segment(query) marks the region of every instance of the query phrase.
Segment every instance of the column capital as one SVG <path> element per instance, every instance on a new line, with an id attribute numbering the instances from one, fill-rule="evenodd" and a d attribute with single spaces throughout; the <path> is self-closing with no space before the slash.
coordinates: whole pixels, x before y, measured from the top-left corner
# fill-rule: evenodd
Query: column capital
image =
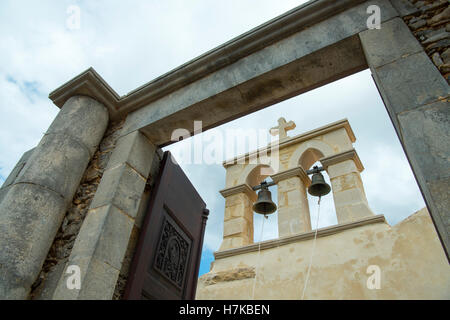
<path id="1" fill-rule="evenodd" d="M 257 195 L 256 197 L 256 192 L 246 183 L 224 189 L 219 191 L 224 198 L 226 198 L 233 195 L 241 193 L 245 193 L 249 198 L 252 202 L 256 201 Z"/>
<path id="2" fill-rule="evenodd" d="M 295 176 L 299 177 L 306 187 L 308 187 L 311 183 L 311 181 L 306 172 L 301 166 L 300 166 L 293 168 L 282 171 L 277 173 L 273 175 L 271 175 L 272 180 L 276 183 L 280 181 L 288 179 Z"/>
<path id="3" fill-rule="evenodd" d="M 353 160 L 359 172 L 361 172 L 365 169 L 355 149 L 351 149 L 346 151 L 326 157 L 322 158 L 319 160 L 325 169 L 332 165 L 340 163 L 347 160 Z"/>

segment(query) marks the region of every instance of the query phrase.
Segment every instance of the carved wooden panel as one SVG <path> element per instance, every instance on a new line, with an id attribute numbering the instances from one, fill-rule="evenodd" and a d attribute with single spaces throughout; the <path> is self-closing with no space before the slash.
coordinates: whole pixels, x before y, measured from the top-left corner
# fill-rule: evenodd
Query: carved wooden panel
<path id="1" fill-rule="evenodd" d="M 154 268 L 170 281 L 180 288 L 182 288 L 189 259 L 191 244 L 192 241 L 189 238 L 167 213 L 166 215 L 163 224 L 155 258 Z"/>

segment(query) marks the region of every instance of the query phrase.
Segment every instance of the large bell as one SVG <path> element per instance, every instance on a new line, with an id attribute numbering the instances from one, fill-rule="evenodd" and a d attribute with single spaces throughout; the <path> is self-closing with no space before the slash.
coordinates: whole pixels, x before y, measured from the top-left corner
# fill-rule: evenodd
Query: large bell
<path id="1" fill-rule="evenodd" d="M 253 207 L 253 211 L 260 214 L 264 214 L 265 215 L 274 213 L 277 209 L 277 208 L 276 204 L 272 201 L 271 197 L 271 193 L 267 188 L 263 187 L 258 193 L 258 198 L 256 202 L 254 203 Z"/>
<path id="2" fill-rule="evenodd" d="M 315 172 L 317 173 L 314 173 L 311 180 L 312 182 L 309 188 L 308 189 L 308 193 L 314 196 L 320 197 L 325 195 L 329 193 L 331 189 L 331 188 L 325 181 L 323 175 L 319 172 Z"/>

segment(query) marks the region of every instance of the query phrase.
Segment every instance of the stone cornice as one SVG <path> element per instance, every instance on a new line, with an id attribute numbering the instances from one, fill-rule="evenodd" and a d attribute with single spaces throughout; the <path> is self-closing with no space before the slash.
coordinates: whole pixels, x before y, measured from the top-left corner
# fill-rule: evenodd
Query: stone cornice
<path id="1" fill-rule="evenodd" d="M 269 45 L 279 41 L 299 31 L 366 1 L 364 0 L 311 0 L 221 45 L 132 91 L 121 97 L 91 68 L 81 74 L 50 93 L 49 98 L 60 108 L 69 97 L 76 95 L 87 95 L 105 104 L 109 108 L 111 119 L 117 119 L 158 99 L 201 78 L 237 61 Z"/>
<path id="2" fill-rule="evenodd" d="M 311 180 L 303 168 L 299 166 L 299 167 L 294 168 L 279 172 L 273 175 L 271 175 L 272 180 L 276 183 L 280 181 L 288 179 L 295 176 L 299 177 L 307 188 L 311 184 Z"/>
<path id="3" fill-rule="evenodd" d="M 315 234 L 315 230 L 307 232 L 271 240 L 263 241 L 259 243 L 253 243 L 253 244 L 237 248 L 214 252 L 215 259 L 220 259 L 252 252 L 258 252 L 259 248 L 262 250 L 274 248 L 284 245 L 313 239 Z M 386 223 L 384 215 L 375 215 L 351 222 L 318 229 L 317 233 L 317 237 L 323 237 L 331 235 L 351 229 L 367 225 L 378 223 Z"/>
<path id="4" fill-rule="evenodd" d="M 117 114 L 117 108 L 120 97 L 106 82 L 93 68 L 90 68 L 85 71 L 71 80 L 67 82 L 49 94 L 49 98 L 53 101 L 54 104 L 61 108 L 69 98 L 75 95 L 85 95 L 91 97 L 105 105 L 108 109 L 111 117 Z"/>
<path id="5" fill-rule="evenodd" d="M 356 138 L 352 129 L 347 119 L 343 119 L 332 123 L 318 128 L 293 137 L 289 137 L 289 138 L 278 143 L 278 142 L 259 149 L 234 158 L 227 160 L 223 162 L 223 166 L 226 168 L 237 163 L 245 163 L 249 159 L 256 159 L 259 154 L 270 156 L 272 150 L 281 150 L 285 148 L 294 144 L 299 144 L 303 142 L 328 133 L 343 128 L 345 129 L 352 143 L 356 142 Z"/>
<path id="6" fill-rule="evenodd" d="M 361 172 L 365 169 L 355 149 L 351 149 L 351 150 L 346 151 L 327 157 L 322 158 L 319 160 L 325 169 L 329 168 L 327 167 L 347 160 L 353 160 L 359 172 Z"/>
<path id="7" fill-rule="evenodd" d="M 226 198 L 232 195 L 243 193 L 247 194 L 251 201 L 255 201 L 256 199 L 256 194 L 254 190 L 247 184 L 245 183 L 246 184 L 241 184 L 236 186 L 224 189 L 220 191 L 219 191 L 224 198 Z"/>

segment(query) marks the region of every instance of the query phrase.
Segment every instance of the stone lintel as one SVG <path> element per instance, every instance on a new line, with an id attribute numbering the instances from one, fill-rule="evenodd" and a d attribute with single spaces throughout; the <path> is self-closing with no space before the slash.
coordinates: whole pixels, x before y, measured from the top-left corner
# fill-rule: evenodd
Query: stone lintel
<path id="1" fill-rule="evenodd" d="M 363 166 L 359 157 L 355 149 L 351 149 L 351 150 L 346 151 L 327 157 L 320 159 L 320 161 L 324 168 L 326 169 L 331 165 L 337 164 L 347 160 L 353 160 L 359 172 L 361 172 L 364 170 L 364 166 Z"/>
<path id="2" fill-rule="evenodd" d="M 340 120 L 307 132 L 289 138 L 278 143 L 278 141 L 274 144 L 270 144 L 267 146 L 259 149 L 234 158 L 223 162 L 223 166 L 226 168 L 237 163 L 245 163 L 246 160 L 256 158 L 261 154 L 270 156 L 271 150 L 281 150 L 285 148 L 294 144 L 299 144 L 305 141 L 310 140 L 319 136 L 324 135 L 330 132 L 336 131 L 342 128 L 345 129 L 352 143 L 356 142 L 356 138 L 347 118 Z"/>
<path id="3" fill-rule="evenodd" d="M 294 235 L 278 238 L 279 239 L 268 240 L 252 244 L 237 248 L 214 252 L 215 260 L 248 253 L 253 252 L 258 252 L 259 248 L 262 250 L 274 248 L 284 245 L 301 241 L 310 240 L 314 238 L 316 230 L 314 230 Z M 317 229 L 317 237 L 323 237 L 331 235 L 351 229 L 367 225 L 378 223 L 386 223 L 384 215 L 376 215 L 374 216 L 366 217 L 362 219 L 355 221 Z"/>
<path id="4" fill-rule="evenodd" d="M 256 195 L 255 191 L 247 184 L 246 183 L 239 185 L 221 190 L 222 191 L 219 191 L 224 198 L 226 198 L 233 195 L 241 193 L 245 193 L 249 198 L 252 202 L 256 201 Z"/>
<path id="5" fill-rule="evenodd" d="M 74 95 L 87 95 L 97 100 L 109 108 L 111 119 L 116 119 L 121 117 L 206 76 L 216 71 L 293 34 L 307 27 L 318 23 L 362 3 L 366 0 L 314 0 L 299 6 L 245 33 L 168 72 L 121 97 L 102 79 L 94 69 L 90 68 L 50 93 L 49 97 L 58 107 L 62 107 L 66 100 Z"/>
<path id="6" fill-rule="evenodd" d="M 270 176 L 275 183 L 277 183 L 280 181 L 288 179 L 295 176 L 299 177 L 305 186 L 306 187 L 307 187 L 311 184 L 311 180 L 308 176 L 304 169 L 300 166 L 280 172 Z"/>

